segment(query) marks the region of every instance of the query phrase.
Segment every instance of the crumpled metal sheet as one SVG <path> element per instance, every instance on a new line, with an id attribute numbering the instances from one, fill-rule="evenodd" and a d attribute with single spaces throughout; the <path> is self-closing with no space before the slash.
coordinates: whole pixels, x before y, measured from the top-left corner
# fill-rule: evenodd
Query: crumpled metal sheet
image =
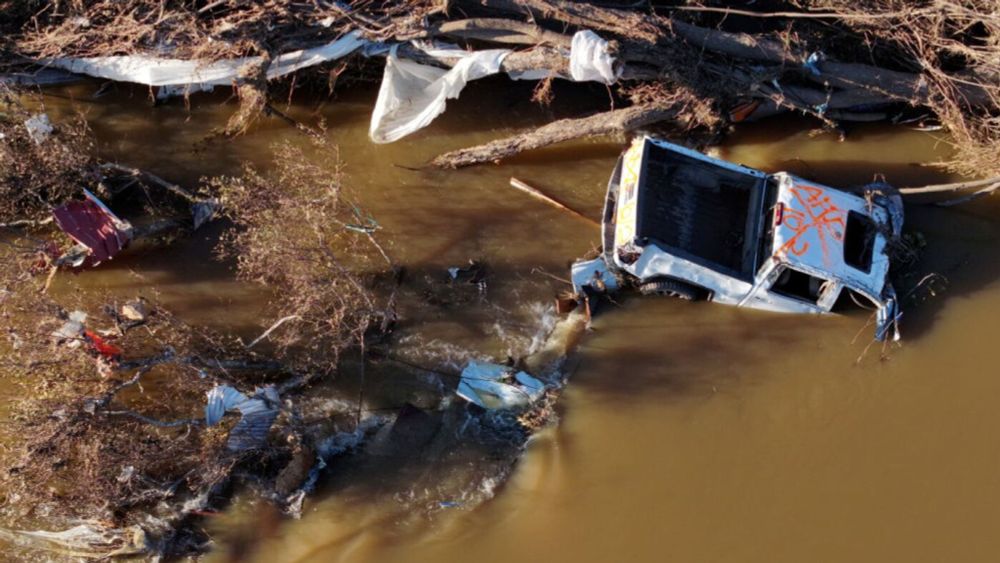
<path id="1" fill-rule="evenodd" d="M 524 407 L 540 398 L 545 389 L 545 384 L 522 371 L 514 373 L 513 369 L 503 365 L 470 361 L 463 371 L 456 393 L 468 401 L 488 410 Z M 515 382 L 507 382 L 512 376 Z"/>
<path id="2" fill-rule="evenodd" d="M 238 410 L 241 414 L 241 419 L 231 431 L 227 443 L 227 448 L 231 451 L 241 451 L 260 448 L 266 444 L 267 435 L 279 413 L 280 399 L 274 387 L 268 386 L 257 390 L 251 398 L 228 385 L 215 386 L 208 394 L 205 409 L 206 424 L 210 426 L 218 423 L 227 411 Z"/>
<path id="3" fill-rule="evenodd" d="M 90 250 L 89 254 L 83 262 L 83 266 L 93 266 L 110 259 L 128 245 L 132 237 L 132 229 L 129 223 L 120 219 L 95 196 L 85 189 L 86 200 L 73 201 L 54 209 L 52 213 L 58 226 L 75 241 Z"/>
<path id="4" fill-rule="evenodd" d="M 217 424 L 222 418 L 225 412 L 248 400 L 247 396 L 232 387 L 223 385 L 214 387 L 208 392 L 205 410 L 206 425 L 211 426 Z"/>

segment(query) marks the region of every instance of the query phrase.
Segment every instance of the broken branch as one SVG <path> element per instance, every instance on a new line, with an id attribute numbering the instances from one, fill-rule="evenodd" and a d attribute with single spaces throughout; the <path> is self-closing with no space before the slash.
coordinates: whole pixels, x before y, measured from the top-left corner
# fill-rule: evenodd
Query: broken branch
<path id="1" fill-rule="evenodd" d="M 558 209 L 565 211 L 599 228 L 601 227 L 601 223 L 571 208 L 565 204 L 516 178 L 510 177 L 510 185 L 515 188 Z"/>

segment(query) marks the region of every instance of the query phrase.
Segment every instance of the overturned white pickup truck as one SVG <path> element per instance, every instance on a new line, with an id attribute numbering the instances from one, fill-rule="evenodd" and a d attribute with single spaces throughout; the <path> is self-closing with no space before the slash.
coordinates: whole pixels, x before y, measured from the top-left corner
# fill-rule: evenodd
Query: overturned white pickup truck
<path id="1" fill-rule="evenodd" d="M 700 299 L 779 312 L 829 313 L 843 293 L 852 292 L 870 301 L 877 307 L 876 339 L 899 338 L 897 322 L 900 315 L 896 295 L 887 278 L 889 269 L 888 242 L 901 233 L 903 218 L 901 198 L 886 183 L 867 185 L 860 196 L 814 183 L 783 172 L 768 174 L 724 161 L 649 136 L 636 140 L 620 157 L 609 183 L 603 218 L 603 255 L 597 259 L 573 264 L 573 287 L 581 297 L 618 288 L 620 280 L 633 283 L 644 293 L 668 295 L 690 300 Z"/>

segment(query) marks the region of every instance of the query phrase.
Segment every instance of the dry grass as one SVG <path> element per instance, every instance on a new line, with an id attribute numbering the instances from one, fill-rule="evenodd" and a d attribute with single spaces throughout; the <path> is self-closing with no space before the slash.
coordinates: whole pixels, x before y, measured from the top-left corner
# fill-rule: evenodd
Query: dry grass
<path id="1" fill-rule="evenodd" d="M 136 0 L 125 2 L 110 0 L 33 0 L 30 10 L 22 6 L 12 19 L 21 19 L 21 35 L 14 40 L 18 52 L 35 57 L 75 56 L 80 57 L 117 55 L 141 53 L 205 60 L 272 53 L 315 45 L 335 39 L 348 29 L 358 28 L 374 39 L 385 39 L 402 28 L 418 24 L 422 16 L 434 9 L 438 2 L 423 0 L 410 2 L 363 0 L 350 2 L 350 10 L 337 9 L 338 2 L 304 2 L 289 0 L 268 0 L 257 2 L 234 0 Z"/>

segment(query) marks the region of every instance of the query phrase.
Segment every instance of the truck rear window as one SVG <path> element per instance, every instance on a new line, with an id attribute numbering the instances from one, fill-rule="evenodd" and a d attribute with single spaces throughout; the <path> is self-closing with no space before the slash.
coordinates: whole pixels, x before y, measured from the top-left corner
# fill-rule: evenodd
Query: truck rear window
<path id="1" fill-rule="evenodd" d="M 849 211 L 844 238 L 844 262 L 854 268 L 867 273 L 871 270 L 876 228 L 872 219 L 858 212 Z"/>

